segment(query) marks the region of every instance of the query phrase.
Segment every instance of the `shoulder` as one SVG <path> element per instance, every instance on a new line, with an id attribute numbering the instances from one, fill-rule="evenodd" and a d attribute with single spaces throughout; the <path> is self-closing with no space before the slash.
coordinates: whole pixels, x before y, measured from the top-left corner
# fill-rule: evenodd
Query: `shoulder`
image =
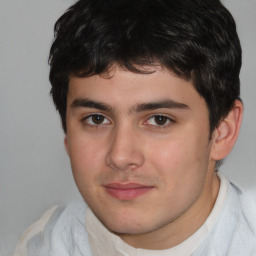
<path id="1" fill-rule="evenodd" d="M 242 213 L 256 237 L 256 187 L 242 185 L 238 185 L 233 183 L 231 183 L 231 186 L 236 190 L 239 200 L 241 208 L 241 211 Z"/>
<path id="2" fill-rule="evenodd" d="M 227 187 L 227 194 L 222 212 L 220 220 L 227 222 L 226 224 L 234 223 L 232 226 L 236 229 L 237 233 L 242 234 L 243 232 L 247 235 L 251 234 L 250 236 L 254 238 L 254 242 L 256 242 L 255 237 L 256 239 L 256 187 L 251 186 L 235 181 L 231 181 L 224 176 L 225 175 L 220 174 L 222 178 L 226 181 Z M 233 230 L 234 235 L 235 230 Z"/>
<path id="3" fill-rule="evenodd" d="M 66 205 L 55 206 L 51 208 L 37 221 L 27 229 L 20 239 L 17 245 L 13 256 L 27 256 L 34 255 L 32 256 L 57 255 L 69 255 L 70 250 L 74 251 L 80 249 L 79 246 L 85 247 L 82 251 L 88 251 L 89 245 L 84 221 L 86 213 L 87 205 L 82 201 L 77 201 Z M 75 245 L 71 242 L 78 239 L 79 243 Z M 81 237 L 79 239 L 75 236 Z M 87 253 L 86 255 L 91 255 Z"/>
<path id="4" fill-rule="evenodd" d="M 256 255 L 256 196 L 256 192 L 255 188 L 254 188 L 231 182 L 230 187 L 231 201 L 234 201 L 229 206 L 229 217 L 226 221 L 229 226 L 233 219 L 233 225 L 231 237 L 232 243 L 230 240 L 230 251 L 235 252 L 239 252 L 241 253 L 236 255 Z M 242 254 L 243 251 L 246 254 Z"/>
<path id="5" fill-rule="evenodd" d="M 236 182 L 230 182 L 226 179 L 228 187 L 227 195 L 220 213 L 213 227 L 209 232 L 194 255 L 242 255 L 256 255 L 256 193 L 255 189 L 250 188 L 243 186 Z"/>
<path id="6" fill-rule="evenodd" d="M 28 254 L 27 249 L 27 245 L 29 240 L 38 234 L 44 232 L 45 227 L 49 221 L 50 219 L 56 211 L 59 211 L 57 204 L 56 206 L 51 207 L 48 211 L 43 214 L 41 218 L 31 225 L 23 234 L 20 238 L 16 246 L 15 251 L 13 256 L 24 256 Z"/>

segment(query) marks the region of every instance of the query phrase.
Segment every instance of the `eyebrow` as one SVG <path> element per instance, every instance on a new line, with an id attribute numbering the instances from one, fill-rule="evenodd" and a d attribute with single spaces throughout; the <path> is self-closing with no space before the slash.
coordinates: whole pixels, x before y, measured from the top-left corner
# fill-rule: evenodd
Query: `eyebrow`
<path id="1" fill-rule="evenodd" d="M 87 108 L 93 108 L 98 109 L 104 111 L 111 111 L 112 109 L 113 108 L 103 103 L 94 101 L 93 100 L 85 99 L 76 99 L 72 102 L 71 107 L 74 108 L 80 107 Z"/>
<path id="2" fill-rule="evenodd" d="M 183 110 L 190 109 L 188 105 L 169 99 L 165 100 L 164 100 L 153 102 L 138 104 L 131 108 L 129 112 L 141 112 L 150 110 L 154 110 L 162 108 L 175 109 L 179 109 Z M 112 107 L 104 103 L 84 98 L 82 99 L 76 99 L 72 102 L 71 107 L 74 108 L 80 107 L 87 108 L 93 108 L 109 112 L 113 111 Z"/>
<path id="3" fill-rule="evenodd" d="M 135 111 L 138 112 L 146 111 L 149 110 L 153 110 L 162 108 L 177 109 L 189 109 L 188 105 L 172 100 L 168 99 L 166 100 L 165 100 L 154 102 L 139 104 L 135 107 Z"/>

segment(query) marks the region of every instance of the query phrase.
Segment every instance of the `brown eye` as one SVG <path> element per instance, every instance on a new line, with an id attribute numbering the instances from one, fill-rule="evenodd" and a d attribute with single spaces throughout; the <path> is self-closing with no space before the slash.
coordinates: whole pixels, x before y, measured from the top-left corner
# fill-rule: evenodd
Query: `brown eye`
<path id="1" fill-rule="evenodd" d="M 147 120 L 145 124 L 150 125 L 151 127 L 158 128 L 156 127 L 160 128 L 164 128 L 168 127 L 175 122 L 170 118 L 168 116 L 162 115 L 158 114 L 160 115 L 154 115 L 152 116 L 148 119 Z"/>
<path id="2" fill-rule="evenodd" d="M 161 126 L 166 124 L 168 120 L 168 118 L 166 116 L 158 115 L 154 117 L 154 120 L 157 125 Z"/>
<path id="3" fill-rule="evenodd" d="M 105 117 L 101 115 L 92 115 L 91 118 L 93 123 L 98 125 L 103 123 L 105 119 Z"/>
<path id="4" fill-rule="evenodd" d="M 88 124 L 88 125 L 97 127 L 100 126 L 110 125 L 111 123 L 104 115 L 98 114 L 94 114 L 90 115 L 83 119 L 83 123 Z"/>

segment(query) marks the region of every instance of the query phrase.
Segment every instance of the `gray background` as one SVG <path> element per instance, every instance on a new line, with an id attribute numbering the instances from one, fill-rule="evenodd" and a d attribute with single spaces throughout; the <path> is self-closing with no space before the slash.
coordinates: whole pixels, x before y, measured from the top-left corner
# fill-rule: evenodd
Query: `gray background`
<path id="1" fill-rule="evenodd" d="M 51 206 L 79 196 L 73 181 L 68 159 L 63 146 L 63 133 L 60 125 L 60 121 L 49 96 L 50 85 L 48 81 L 48 70 L 47 59 L 50 45 L 52 41 L 54 23 L 64 10 L 74 2 L 70 0 L 0 0 L 0 153 L 0 254 L 8 255 L 22 232 Z M 221 168 L 224 173 L 233 180 L 239 180 L 247 185 L 256 186 L 256 117 L 255 113 L 256 81 L 256 0 L 224 0 L 223 2 L 233 14 L 236 20 L 243 49 L 243 66 L 241 74 L 241 83 L 242 89 L 241 94 L 245 104 L 245 110 L 243 124 L 239 139 L 234 149 Z"/>

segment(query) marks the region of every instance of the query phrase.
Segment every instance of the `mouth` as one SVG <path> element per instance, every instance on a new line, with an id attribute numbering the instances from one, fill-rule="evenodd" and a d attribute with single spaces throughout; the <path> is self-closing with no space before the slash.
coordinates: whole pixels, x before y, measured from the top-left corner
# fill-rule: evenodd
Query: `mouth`
<path id="1" fill-rule="evenodd" d="M 132 200 L 150 191 L 154 188 L 153 186 L 149 186 L 131 182 L 127 183 L 113 183 L 107 184 L 103 186 L 108 194 L 113 197 L 120 200 L 124 200 L 129 201 L 127 200 Z"/>

